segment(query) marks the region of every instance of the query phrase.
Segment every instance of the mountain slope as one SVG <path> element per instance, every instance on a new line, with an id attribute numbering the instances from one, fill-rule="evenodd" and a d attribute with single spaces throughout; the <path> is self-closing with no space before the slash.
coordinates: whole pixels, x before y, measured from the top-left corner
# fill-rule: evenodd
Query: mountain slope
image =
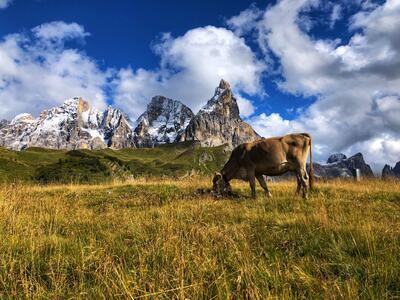
<path id="1" fill-rule="evenodd" d="M 127 148 L 118 150 L 106 149 L 89 151 L 84 149 L 67 151 L 37 148 L 28 148 L 23 151 L 13 151 L 0 147 L 0 182 L 29 181 L 44 183 L 56 182 L 67 183 L 73 182 L 94 183 L 109 181 L 116 179 L 127 179 L 133 177 L 180 177 L 192 174 L 200 174 L 209 175 L 221 168 L 226 161 L 228 154 L 223 146 L 202 148 L 198 142 L 184 142 L 178 143 L 161 145 L 153 148 Z"/>

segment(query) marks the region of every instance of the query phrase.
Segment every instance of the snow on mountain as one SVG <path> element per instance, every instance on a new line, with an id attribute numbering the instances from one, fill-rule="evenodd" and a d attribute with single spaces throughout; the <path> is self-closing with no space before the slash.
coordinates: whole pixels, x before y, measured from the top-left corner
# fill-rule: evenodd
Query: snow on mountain
<path id="1" fill-rule="evenodd" d="M 121 144 L 133 144 L 133 142 L 129 143 L 121 143 L 115 135 L 116 131 L 125 131 L 126 121 L 119 110 L 114 110 L 109 117 L 109 109 L 103 113 L 94 108 L 90 108 L 89 103 L 81 98 L 76 97 L 67 100 L 60 106 L 43 111 L 37 119 L 28 114 L 22 114 L 17 116 L 0 130 L 0 145 L 11 149 L 20 150 L 29 147 L 40 147 L 56 149 L 78 149 L 83 148 L 98 149 Z M 119 128 L 119 126 L 124 127 L 124 129 Z M 130 135 L 132 135 L 132 131 L 130 129 Z M 126 135 L 129 136 L 129 131 Z"/>
<path id="2" fill-rule="evenodd" d="M 178 136 L 182 134 L 189 123 L 194 114 L 189 108 L 179 101 L 170 99 L 162 96 L 154 96 L 151 100 L 147 107 L 147 110 L 136 120 L 137 126 L 135 130 L 136 138 L 136 142 L 138 146 L 150 147 L 157 144 L 170 143 L 175 142 Z"/>
<path id="3" fill-rule="evenodd" d="M 328 164 L 339 162 L 343 160 L 347 159 L 346 155 L 342 153 L 334 153 L 330 155 L 327 161 Z"/>

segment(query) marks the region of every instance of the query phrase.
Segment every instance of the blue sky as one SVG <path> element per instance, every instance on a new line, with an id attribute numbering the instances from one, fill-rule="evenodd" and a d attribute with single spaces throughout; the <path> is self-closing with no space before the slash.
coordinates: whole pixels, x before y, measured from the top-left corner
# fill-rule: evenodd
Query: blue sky
<path id="1" fill-rule="evenodd" d="M 329 153 L 340 151 L 350 154 L 361 151 L 372 164 L 380 168 L 385 162 L 393 163 L 400 160 L 399 119 L 400 109 L 400 0 L 377 1 L 365 0 L 196 1 L 190 1 L 0 0 L 0 118 L 10 119 L 18 113 L 27 112 L 36 115 L 43 109 L 61 104 L 65 99 L 75 96 L 83 96 L 100 109 L 109 104 L 122 108 L 134 120 L 144 109 L 152 96 L 159 94 L 180 100 L 196 111 L 212 96 L 213 90 L 222 76 L 230 82 L 237 96 L 243 117 L 262 135 L 271 136 L 297 131 L 309 131 L 314 137 L 316 157 L 320 160 L 325 160 Z"/>
<path id="2" fill-rule="evenodd" d="M 83 26 L 90 35 L 86 37 L 84 43 L 70 43 L 72 47 L 77 47 L 96 60 L 100 68 L 123 68 L 129 65 L 134 69 L 140 68 L 154 69 L 159 66 L 160 59 L 152 49 L 152 45 L 160 39 L 162 33 L 168 32 L 175 36 L 181 36 L 191 29 L 211 25 L 218 27 L 228 27 L 226 23 L 229 18 L 238 14 L 252 5 L 264 9 L 269 5 L 273 5 L 275 1 L 161 1 L 135 1 L 123 0 L 114 2 L 89 0 L 82 1 L 76 0 L 69 1 L 57 0 L 14 0 L 7 9 L 0 11 L 0 36 L 21 32 L 26 32 L 39 25 L 55 21 L 62 21 L 68 23 L 74 22 Z M 312 102 L 312 98 L 306 100 L 278 90 L 273 82 L 275 76 L 266 77 L 262 79 L 263 88 L 268 95 L 268 101 L 258 95 L 247 95 L 255 104 L 256 112 L 277 112 L 286 118 L 293 119 L 296 115 L 295 110 Z M 107 94 L 107 101 L 113 103 L 112 94 Z M 247 39 L 249 44 L 254 44 L 251 39 Z M 209 94 L 210 98 L 214 91 L 210 90 Z M 259 51 L 255 46 L 255 54 Z"/>

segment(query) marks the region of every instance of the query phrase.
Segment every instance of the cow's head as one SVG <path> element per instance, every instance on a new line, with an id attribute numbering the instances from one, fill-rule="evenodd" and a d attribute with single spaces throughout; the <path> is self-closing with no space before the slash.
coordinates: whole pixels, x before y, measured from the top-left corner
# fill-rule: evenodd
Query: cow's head
<path id="1" fill-rule="evenodd" d="M 224 178 L 221 173 L 217 172 L 214 174 L 213 181 L 213 194 L 217 196 L 223 196 L 230 192 L 231 189 L 230 186 L 229 182 L 225 181 Z"/>

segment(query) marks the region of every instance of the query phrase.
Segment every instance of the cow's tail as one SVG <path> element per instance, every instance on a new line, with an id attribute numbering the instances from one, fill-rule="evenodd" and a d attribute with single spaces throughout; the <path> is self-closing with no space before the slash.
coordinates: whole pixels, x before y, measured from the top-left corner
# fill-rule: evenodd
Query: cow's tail
<path id="1" fill-rule="evenodd" d="M 314 179 L 313 172 L 312 153 L 312 140 L 310 135 L 310 140 L 309 144 L 310 148 L 310 155 L 309 172 L 309 184 L 310 192 L 313 188 L 313 183 Z"/>

